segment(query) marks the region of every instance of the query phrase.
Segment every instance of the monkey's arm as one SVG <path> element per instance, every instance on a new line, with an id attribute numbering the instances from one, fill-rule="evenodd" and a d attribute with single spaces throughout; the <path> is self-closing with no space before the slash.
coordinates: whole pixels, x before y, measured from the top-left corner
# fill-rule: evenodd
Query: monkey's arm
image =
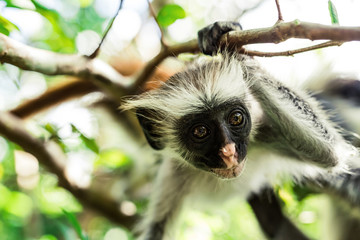
<path id="1" fill-rule="evenodd" d="M 310 104 L 311 99 L 305 95 L 301 96 L 278 82 L 269 78 L 266 74 L 259 74 L 261 70 L 255 68 L 247 77 L 254 80 L 250 84 L 250 88 L 253 94 L 260 104 L 265 114 L 264 121 L 260 127 L 257 139 L 273 148 L 297 157 L 303 160 L 311 161 L 322 167 L 331 167 L 336 166 L 340 158 L 338 151 L 342 148 L 348 148 L 345 142 L 331 125 L 327 121 L 326 117 L 315 104 Z"/>
<path id="2" fill-rule="evenodd" d="M 332 174 L 322 175 L 315 179 L 307 179 L 304 183 L 317 190 L 325 191 L 325 192 L 329 193 L 334 196 L 338 199 L 342 199 L 343 200 L 352 207 L 360 208 L 360 168 L 351 169 L 351 173 Z"/>
<path id="3" fill-rule="evenodd" d="M 248 201 L 254 212 L 257 218 L 262 229 L 268 238 L 275 240 L 284 240 L 288 239 L 297 240 L 309 240 L 289 219 L 283 215 L 281 208 L 277 199 L 272 189 L 265 189 L 258 194 L 254 194 L 249 197 Z"/>
<path id="4" fill-rule="evenodd" d="M 176 165 L 176 163 L 169 159 L 168 159 L 163 162 L 157 177 L 153 192 L 150 201 L 149 211 L 140 225 L 141 235 L 139 239 L 144 240 L 152 240 L 173 239 L 165 235 L 172 221 L 175 220 L 177 212 L 178 212 L 184 198 L 187 194 L 190 188 L 190 185 L 192 181 L 191 174 L 188 169 L 184 170 Z"/>
<path id="5" fill-rule="evenodd" d="M 244 68 L 244 76 L 239 76 L 244 78 L 248 83 L 251 93 L 260 104 L 264 114 L 264 118 L 260 126 L 256 140 L 260 141 L 262 145 L 266 145 L 273 149 L 300 159 L 312 162 L 322 167 L 331 167 L 336 166 L 340 158 L 339 153 L 341 149 L 342 153 L 342 157 L 346 158 L 343 150 L 348 147 L 332 125 L 328 124 L 325 115 L 314 102 L 311 104 L 313 100 L 305 94 L 297 93 L 273 79 L 259 67 L 254 59 L 239 56 L 240 60 L 239 64 L 243 64 Z M 218 46 L 219 34 L 223 34 L 231 30 L 238 30 L 238 28 L 230 28 L 236 24 L 231 24 L 222 22 L 218 22 L 198 32 L 200 49 L 207 53 L 216 53 L 213 46 Z M 351 152 L 346 150 L 348 154 Z"/>

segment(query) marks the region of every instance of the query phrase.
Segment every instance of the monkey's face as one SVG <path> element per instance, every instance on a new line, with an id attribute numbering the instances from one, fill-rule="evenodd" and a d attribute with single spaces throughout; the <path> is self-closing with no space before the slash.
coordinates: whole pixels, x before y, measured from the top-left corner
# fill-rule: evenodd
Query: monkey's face
<path id="1" fill-rule="evenodd" d="M 241 102 L 229 102 L 213 108 L 208 108 L 197 113 L 185 116 L 179 121 L 177 130 L 181 144 L 179 144 L 178 151 L 185 160 L 197 168 L 210 172 L 221 178 L 229 179 L 234 178 L 240 175 L 244 168 L 247 149 L 251 127 L 251 121 L 249 113 L 246 107 Z"/>
<path id="2" fill-rule="evenodd" d="M 192 114 L 188 114 L 177 120 L 172 120 L 152 110 L 146 109 L 137 109 L 137 115 L 146 137 L 150 145 L 155 149 L 160 150 L 165 148 L 169 148 L 181 155 L 183 159 L 195 167 L 212 173 L 221 178 L 227 179 L 234 178 L 240 175 L 244 168 L 251 127 L 251 120 L 249 112 L 245 105 L 239 100 L 233 100 L 214 106 L 209 102 Z M 172 128 L 171 132 L 168 128 Z"/>

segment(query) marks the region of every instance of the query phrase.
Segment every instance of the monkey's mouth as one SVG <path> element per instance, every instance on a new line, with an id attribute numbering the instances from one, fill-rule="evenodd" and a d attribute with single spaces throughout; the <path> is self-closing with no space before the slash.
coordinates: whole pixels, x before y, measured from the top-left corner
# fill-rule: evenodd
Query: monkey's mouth
<path id="1" fill-rule="evenodd" d="M 230 168 L 224 169 L 226 168 L 211 168 L 210 171 L 216 175 L 218 177 L 224 179 L 230 179 L 238 177 L 243 171 L 245 167 L 245 165 L 246 159 L 244 159 L 239 163 Z"/>

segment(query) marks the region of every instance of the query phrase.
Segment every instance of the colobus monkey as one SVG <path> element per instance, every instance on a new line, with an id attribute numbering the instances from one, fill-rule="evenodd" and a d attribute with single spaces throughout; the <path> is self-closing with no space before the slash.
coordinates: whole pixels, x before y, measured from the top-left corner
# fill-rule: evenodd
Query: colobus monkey
<path id="1" fill-rule="evenodd" d="M 249 198 L 253 207 L 261 203 L 261 198 L 256 197 L 262 190 L 280 181 L 282 177 L 291 176 L 296 180 L 304 178 L 315 179 L 322 176 L 346 171 L 358 154 L 357 150 L 345 141 L 337 129 L 329 120 L 316 101 L 303 91 L 290 88 L 277 81 L 259 67 L 254 59 L 224 50 L 221 55 L 204 59 L 190 66 L 185 70 L 174 75 L 159 88 L 125 101 L 123 109 L 134 109 L 148 142 L 153 148 L 162 152 L 165 158 L 161 167 L 150 203 L 148 213 L 143 222 L 141 239 L 151 240 L 172 239 L 170 224 L 180 209 L 185 197 L 194 193 L 199 193 L 224 201 L 229 194 L 239 194 L 245 198 Z M 221 35 L 231 30 L 240 30 L 237 23 L 218 22 L 199 32 L 199 43 L 203 53 L 218 53 L 217 45 Z M 274 232 L 272 237 L 277 238 L 278 232 Z M 299 239 L 305 239 L 299 232 Z"/>

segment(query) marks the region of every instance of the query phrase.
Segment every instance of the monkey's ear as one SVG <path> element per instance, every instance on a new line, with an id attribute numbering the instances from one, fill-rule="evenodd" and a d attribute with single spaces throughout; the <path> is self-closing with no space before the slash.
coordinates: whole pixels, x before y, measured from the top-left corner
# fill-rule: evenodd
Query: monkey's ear
<path id="1" fill-rule="evenodd" d="M 164 148 L 164 144 L 161 141 L 161 135 L 155 132 L 155 127 L 156 123 L 152 120 L 157 114 L 150 110 L 142 109 L 137 109 L 136 111 L 136 115 L 141 126 L 143 130 L 145 136 L 150 146 L 156 150 L 160 150 Z"/>

